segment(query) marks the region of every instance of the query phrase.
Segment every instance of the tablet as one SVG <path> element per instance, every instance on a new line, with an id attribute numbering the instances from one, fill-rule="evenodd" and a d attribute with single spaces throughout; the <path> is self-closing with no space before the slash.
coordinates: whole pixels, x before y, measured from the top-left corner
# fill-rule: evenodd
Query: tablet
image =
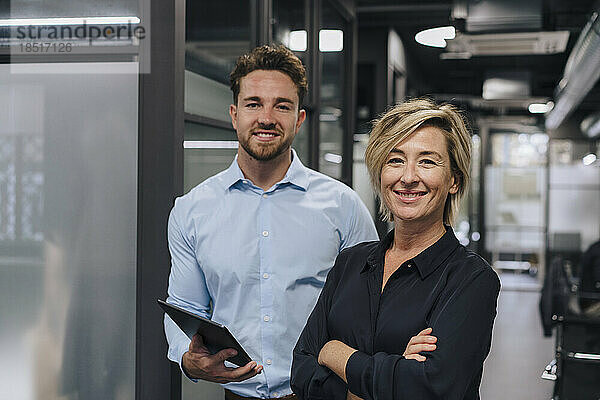
<path id="1" fill-rule="evenodd" d="M 190 339 L 197 333 L 201 335 L 206 346 L 212 354 L 224 349 L 231 348 L 237 350 L 237 355 L 228 359 L 228 361 L 238 366 L 243 366 L 252 360 L 239 343 L 226 327 L 215 322 L 192 313 L 186 310 L 159 299 L 157 299 L 158 303 L 169 316 Z"/>

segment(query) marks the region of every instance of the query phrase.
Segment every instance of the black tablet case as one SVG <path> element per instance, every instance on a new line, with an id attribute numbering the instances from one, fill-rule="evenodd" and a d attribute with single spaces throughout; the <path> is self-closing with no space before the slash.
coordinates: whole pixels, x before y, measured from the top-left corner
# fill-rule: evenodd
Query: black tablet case
<path id="1" fill-rule="evenodd" d="M 194 314 L 188 311 L 159 299 L 158 302 L 163 309 L 179 327 L 190 339 L 198 332 L 203 338 L 204 343 L 211 353 L 215 353 L 223 349 L 230 348 L 237 350 L 238 354 L 228 359 L 227 361 L 242 367 L 252 360 L 243 348 L 226 327 L 210 320 Z"/>

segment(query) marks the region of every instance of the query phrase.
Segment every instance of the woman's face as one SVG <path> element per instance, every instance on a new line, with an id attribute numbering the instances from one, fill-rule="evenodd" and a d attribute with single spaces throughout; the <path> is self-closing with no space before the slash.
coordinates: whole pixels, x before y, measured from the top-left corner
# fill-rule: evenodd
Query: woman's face
<path id="1" fill-rule="evenodd" d="M 443 215 L 446 199 L 449 194 L 455 194 L 458 190 L 458 184 L 451 171 L 446 139 L 443 133 L 438 127 L 424 126 L 417 130 L 405 140 L 394 147 L 388 156 L 382 170 L 381 177 L 382 198 L 386 205 L 393 215 L 396 222 L 403 221 L 416 221 L 434 224 L 443 222 Z"/>

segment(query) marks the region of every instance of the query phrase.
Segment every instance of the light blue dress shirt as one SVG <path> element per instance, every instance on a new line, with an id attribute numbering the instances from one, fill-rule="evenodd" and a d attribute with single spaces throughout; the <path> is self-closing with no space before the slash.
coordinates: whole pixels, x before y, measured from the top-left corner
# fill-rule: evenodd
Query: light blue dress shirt
<path id="1" fill-rule="evenodd" d="M 267 398 L 284 396 L 291 393 L 290 376 L 293 348 L 316 302 L 327 275 L 340 251 L 357 243 L 378 239 L 372 218 L 356 193 L 340 182 L 303 166 L 294 151 L 291 164 L 284 178 L 268 190 L 263 190 L 244 177 L 236 158 L 228 169 L 208 179 L 177 200 L 171 212 L 168 224 L 168 240 L 172 261 L 167 301 L 227 326 L 253 360 L 264 366 L 263 373 L 243 382 L 226 384 L 224 387 L 242 396 Z M 188 350 L 190 339 L 165 315 L 165 331 L 169 343 L 168 358 L 180 364 L 183 354 Z"/>

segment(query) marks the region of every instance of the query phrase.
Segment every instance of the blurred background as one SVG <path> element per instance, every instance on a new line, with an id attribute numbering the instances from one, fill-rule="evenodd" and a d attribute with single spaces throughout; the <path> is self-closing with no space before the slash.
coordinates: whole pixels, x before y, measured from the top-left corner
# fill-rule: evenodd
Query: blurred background
<path id="1" fill-rule="evenodd" d="M 166 218 L 175 198 L 229 165 L 237 151 L 237 140 L 227 112 L 232 99 L 227 77 L 239 55 L 260 44 L 286 44 L 306 65 L 310 89 L 304 106 L 309 115 L 293 145 L 303 163 L 353 187 L 367 205 L 381 235 L 391 227 L 380 220 L 363 159 L 372 121 L 389 106 L 410 97 L 425 96 L 463 108 L 472 131 L 472 183 L 453 228 L 462 243 L 485 257 L 503 281 L 491 352 L 485 364 L 481 399 L 600 399 L 600 167 L 600 2 L 589 0 L 395 0 L 219 0 L 162 2 L 158 0 L 0 0 L 0 355 L 0 399 L 222 399 L 221 387 L 182 379 L 178 367 L 167 362 L 161 311 L 154 301 L 165 296 L 170 261 L 166 245 Z M 103 28 L 140 27 L 144 36 L 58 38 L 42 26 L 77 27 L 85 23 Z M 32 26 L 34 35 L 21 37 Z"/>

